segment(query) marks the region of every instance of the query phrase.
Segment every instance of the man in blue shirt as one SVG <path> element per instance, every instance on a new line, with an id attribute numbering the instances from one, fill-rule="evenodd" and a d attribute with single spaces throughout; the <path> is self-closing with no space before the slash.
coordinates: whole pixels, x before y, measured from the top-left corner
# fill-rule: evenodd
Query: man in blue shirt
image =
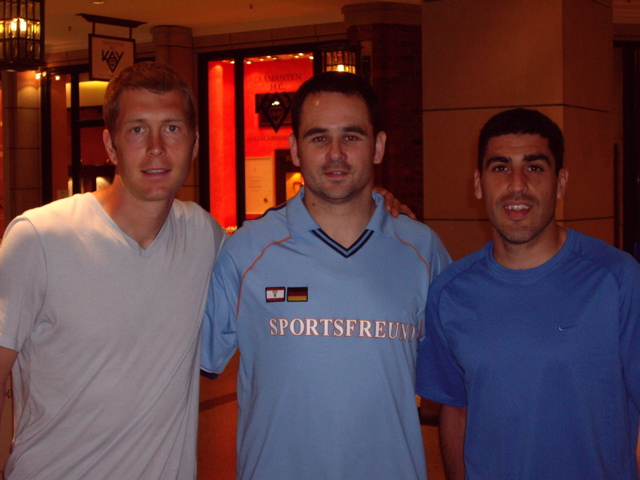
<path id="1" fill-rule="evenodd" d="M 478 168 L 475 173 L 475 196 L 483 200 L 494 234 L 486 247 L 451 265 L 433 284 L 429 296 L 425 341 L 421 342 L 418 360 L 417 393 L 442 404 L 440 423 L 442 451 L 449 479 L 508 480 L 620 480 L 637 479 L 636 451 L 640 394 L 640 265 L 629 255 L 605 243 L 559 225 L 555 218 L 556 200 L 564 197 L 569 174 L 563 166 L 564 142 L 560 129 L 548 118 L 536 110 L 516 109 L 497 114 L 485 124 L 479 139 Z"/>
<path id="2" fill-rule="evenodd" d="M 382 161 L 387 136 L 380 130 L 379 103 L 370 85 L 353 74 L 330 72 L 312 78 L 301 87 L 292 104 L 293 132 L 290 142 L 293 163 L 300 166 L 305 185 L 296 197 L 244 226 L 231 237 L 219 259 L 213 276 L 206 309 L 203 332 L 202 369 L 219 374 L 237 348 L 241 351 L 238 384 L 238 479 L 301 479 L 310 480 L 367 479 L 424 480 L 427 473 L 414 393 L 417 346 L 422 331 L 430 281 L 449 263 L 449 257 L 436 234 L 427 226 L 403 216 L 394 219 L 385 209 L 380 195 L 372 193 L 373 167 Z"/>

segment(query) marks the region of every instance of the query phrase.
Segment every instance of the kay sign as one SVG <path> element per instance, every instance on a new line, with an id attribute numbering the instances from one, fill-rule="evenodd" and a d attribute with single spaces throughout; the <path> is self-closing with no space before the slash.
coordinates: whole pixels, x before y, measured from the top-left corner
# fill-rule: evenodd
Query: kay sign
<path id="1" fill-rule="evenodd" d="M 130 39 L 93 35 L 89 35 L 90 76 L 92 80 L 102 80 L 107 81 L 124 69 L 134 63 L 135 55 L 135 41 Z"/>

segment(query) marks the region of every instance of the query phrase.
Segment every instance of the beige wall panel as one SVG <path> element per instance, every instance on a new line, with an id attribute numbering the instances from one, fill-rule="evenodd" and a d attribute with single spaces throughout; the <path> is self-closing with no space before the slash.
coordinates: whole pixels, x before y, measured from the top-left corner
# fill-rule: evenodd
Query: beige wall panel
<path id="1" fill-rule="evenodd" d="M 613 236 L 614 229 L 613 220 L 609 219 L 599 219 L 595 220 L 575 221 L 562 223 L 563 226 L 573 229 L 590 236 L 598 238 L 614 246 L 614 234 Z"/>
<path id="2" fill-rule="evenodd" d="M 190 170 L 189 175 L 184 184 L 185 185 L 195 185 L 196 183 L 198 171 L 198 161 L 197 156 L 194 161 L 192 161 Z"/>
<path id="3" fill-rule="evenodd" d="M 614 79 L 613 83 L 612 106 L 611 110 L 612 114 L 613 131 L 614 139 L 618 144 L 620 149 L 622 147 L 623 129 L 623 122 L 621 121 L 623 113 L 623 67 L 622 48 L 614 48 L 613 61 L 613 75 Z"/>
<path id="4" fill-rule="evenodd" d="M 472 108 L 486 106 L 552 104 L 561 103 L 563 98 L 563 49 L 562 0 L 449 0 L 423 3 L 423 79 L 424 91 L 423 104 L 425 109 Z"/>
<path id="5" fill-rule="evenodd" d="M 614 203 L 613 184 L 614 180 L 613 159 L 613 130 L 611 114 L 580 109 L 566 108 L 564 112 L 564 125 L 560 124 L 563 129 L 565 137 L 565 165 L 569 172 L 569 180 L 567 194 L 565 198 L 563 214 L 559 214 L 559 218 L 568 220 L 575 219 L 612 217 L 614 210 Z"/>
<path id="6" fill-rule="evenodd" d="M 194 70 L 192 54 L 193 43 L 191 29 L 189 28 L 177 26 L 156 26 L 152 27 L 153 43 L 155 54 L 155 60 L 159 62 L 168 64 L 184 76 L 191 85 L 195 85 Z"/>
<path id="7" fill-rule="evenodd" d="M 10 194 L 12 203 L 12 213 L 17 216 L 30 209 L 38 207 L 42 205 L 41 192 L 39 188 L 35 189 L 12 190 Z"/>
<path id="8" fill-rule="evenodd" d="M 69 52 L 66 53 L 66 58 L 67 62 L 76 62 L 74 63 L 83 62 L 88 62 L 89 60 L 88 52 L 88 48 Z M 122 30 L 116 35 L 121 37 Z M 101 34 L 105 34 L 102 31 Z"/>
<path id="9" fill-rule="evenodd" d="M 296 40 L 304 38 L 314 37 L 316 33 L 315 25 L 305 25 L 301 26 L 298 26 L 281 28 L 270 30 L 271 34 L 271 39 L 275 41 L 286 40 L 284 41 Z"/>
<path id="10" fill-rule="evenodd" d="M 470 222 L 438 222 L 438 220 L 469 220 L 486 218 L 483 203 L 473 196 L 473 172 L 476 167 L 477 139 L 479 131 L 487 120 L 501 109 L 424 112 L 424 138 L 425 216 L 428 224 L 458 225 Z M 535 107 L 553 120 L 564 130 L 566 144 L 565 165 L 569 171 L 568 193 L 564 201 L 559 202 L 557 214 L 559 219 L 606 219 L 601 227 L 612 228 L 613 202 L 613 147 L 610 114 L 588 110 L 562 107 Z M 613 229 L 597 234 L 609 242 Z M 462 240 L 463 246 L 456 246 L 456 252 L 463 251 L 467 240 Z"/>
<path id="11" fill-rule="evenodd" d="M 564 14 L 564 104 L 606 111 L 610 111 L 612 102 L 613 65 L 612 48 L 613 29 L 611 8 L 590 0 L 566 0 L 563 2 Z"/>
<path id="12" fill-rule="evenodd" d="M 481 202 L 476 200 L 473 194 L 473 173 L 477 166 L 477 143 L 480 130 L 489 118 L 504 109 L 463 110 L 426 112 L 423 117 L 424 133 L 424 214 L 426 219 L 472 219 L 485 218 L 484 208 Z M 539 107 L 538 110 L 547 115 L 562 127 L 563 107 Z"/>
<path id="13" fill-rule="evenodd" d="M 153 40 L 154 46 L 179 46 L 192 47 L 192 33 L 190 28 L 171 25 L 162 25 L 160 26 L 152 27 Z"/>
<path id="14" fill-rule="evenodd" d="M 491 227 L 488 221 L 427 221 L 426 223 L 439 235 L 453 260 L 457 260 L 482 247 L 491 239 Z"/>
<path id="15" fill-rule="evenodd" d="M 155 53 L 156 61 L 167 64 L 184 76 L 186 80 L 193 84 L 192 63 L 192 51 L 191 47 L 164 45 L 156 46 Z"/>
<path id="16" fill-rule="evenodd" d="M 446 111 L 426 112 L 423 117 L 424 161 L 424 214 L 426 219 L 436 218 L 441 219 L 475 219 L 483 216 L 483 209 L 473 195 L 473 173 L 476 166 L 476 147 L 478 131 L 489 116 L 487 111 L 463 110 L 461 111 Z"/>
<path id="17" fill-rule="evenodd" d="M 342 13 L 344 14 L 345 22 L 349 25 L 399 24 L 406 25 L 420 25 L 420 6 L 403 3 L 387 2 L 370 2 L 342 6 Z"/>
<path id="18" fill-rule="evenodd" d="M 17 99 L 17 104 L 22 108 L 34 108 L 32 109 L 40 108 L 40 81 L 35 79 L 35 71 L 28 71 L 26 72 L 21 72 L 17 73 L 18 78 Z"/>
<path id="19" fill-rule="evenodd" d="M 336 23 L 319 24 L 315 26 L 315 34 L 319 36 L 345 36 L 347 27 L 344 22 Z"/>
<path id="20" fill-rule="evenodd" d="M 197 49 L 209 47 L 217 47 L 219 46 L 226 47 L 232 44 L 232 36 L 231 32 L 226 34 L 222 34 L 203 36 L 193 38 L 193 46 Z"/>
<path id="21" fill-rule="evenodd" d="M 176 198 L 182 201 L 190 201 L 197 202 L 198 200 L 197 195 L 197 191 L 196 187 L 190 186 L 183 186 L 176 194 Z"/>
<path id="22" fill-rule="evenodd" d="M 11 188 L 16 189 L 20 189 L 31 188 L 36 189 L 40 188 L 41 182 L 41 153 L 39 149 L 19 149 L 15 151 L 16 159 L 13 165 L 11 179 Z"/>
<path id="23" fill-rule="evenodd" d="M 19 149 L 28 148 L 40 149 L 40 110 L 33 108 L 18 108 L 15 113 L 15 117 L 17 122 L 17 130 L 15 133 L 15 148 Z"/>

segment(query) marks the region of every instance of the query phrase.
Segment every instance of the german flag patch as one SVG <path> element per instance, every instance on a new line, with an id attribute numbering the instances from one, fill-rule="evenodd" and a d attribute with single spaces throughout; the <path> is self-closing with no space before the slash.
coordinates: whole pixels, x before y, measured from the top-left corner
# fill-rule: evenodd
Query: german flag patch
<path id="1" fill-rule="evenodd" d="M 308 287 L 289 287 L 287 290 L 287 302 L 308 302 Z"/>

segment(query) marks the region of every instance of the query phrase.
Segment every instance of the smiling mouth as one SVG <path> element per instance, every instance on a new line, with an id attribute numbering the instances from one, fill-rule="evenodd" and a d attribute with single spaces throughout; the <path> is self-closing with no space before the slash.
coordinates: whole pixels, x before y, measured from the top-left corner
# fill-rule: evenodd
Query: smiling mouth
<path id="1" fill-rule="evenodd" d="M 530 209 L 531 207 L 527 205 L 517 204 L 519 205 L 508 205 L 504 207 L 506 210 L 515 211 L 524 211 Z"/>
<path id="2" fill-rule="evenodd" d="M 164 173 L 170 171 L 167 169 L 151 169 L 147 170 L 143 170 L 144 173 L 153 174 L 157 174 Z"/>
<path id="3" fill-rule="evenodd" d="M 334 178 L 336 179 L 341 178 L 348 175 L 348 172 L 344 171 L 329 171 L 325 172 L 325 175 L 330 178 Z"/>

